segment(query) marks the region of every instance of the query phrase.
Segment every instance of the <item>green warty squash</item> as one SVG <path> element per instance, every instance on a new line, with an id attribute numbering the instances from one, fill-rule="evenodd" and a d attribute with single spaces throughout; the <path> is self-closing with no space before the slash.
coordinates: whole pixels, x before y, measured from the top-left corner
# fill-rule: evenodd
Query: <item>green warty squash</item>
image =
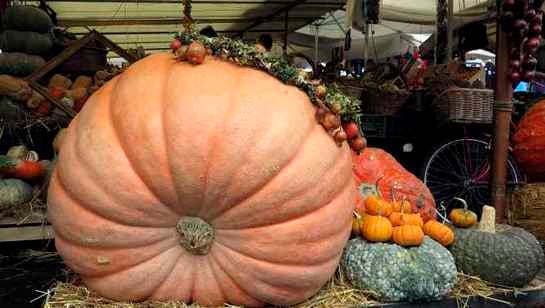
<path id="1" fill-rule="evenodd" d="M 359 238 L 355 238 L 349 241 L 344 252 L 341 264 L 349 280 L 355 287 L 376 292 L 383 301 L 399 302 L 397 301 L 425 302 L 439 300 L 449 292 L 456 282 L 457 272 L 453 257 L 449 251 L 437 242 L 426 236 L 421 246 L 409 248 L 405 248 L 395 244 L 371 243 Z"/>

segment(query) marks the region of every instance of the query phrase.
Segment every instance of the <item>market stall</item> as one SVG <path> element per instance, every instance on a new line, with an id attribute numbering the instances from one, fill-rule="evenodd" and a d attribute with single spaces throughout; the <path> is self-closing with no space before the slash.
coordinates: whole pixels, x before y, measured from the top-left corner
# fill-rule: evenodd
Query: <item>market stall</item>
<path id="1" fill-rule="evenodd" d="M 21 78 L 5 75 L 6 95 L 30 114 L 35 100 L 50 107 L 36 121 L 62 119 L 50 143 L 50 157 L 25 144 L 11 146 L 0 160 L 10 207 L 40 208 L 40 220 L 47 219 L 46 235 L 56 240 L 53 254 L 22 254 L 52 264 L 42 268 L 56 281 L 33 299 L 48 308 L 73 306 L 108 307 L 343 307 L 352 306 L 431 307 L 504 306 L 537 307 L 545 299 L 545 264 L 540 221 L 540 183 L 522 186 L 522 169 L 538 182 L 544 176 L 540 155 L 543 105 L 539 103 L 525 113 L 515 131 L 513 158 L 506 145 L 512 108 L 510 83 L 519 79 L 530 80 L 537 64 L 535 57 L 543 15 L 541 2 L 505 1 L 498 9 L 501 23 L 496 53 L 471 52 L 466 60 L 451 59 L 445 63 L 433 63 L 416 48 L 404 48 L 396 62 L 368 62 L 360 72 L 353 72 L 340 61 L 320 71 L 294 66 L 293 57 L 272 53 L 266 41 L 240 40 L 243 35 L 283 13 L 283 41 L 288 51 L 290 21 L 304 28 L 292 9 L 304 4 L 330 8 L 326 2 L 287 1 L 271 13 L 267 4 L 250 8 L 246 14 L 265 14 L 229 35 L 202 34 L 193 5 L 209 3 L 196 0 L 162 4 L 178 6 L 176 23 L 183 25 L 157 53 L 141 57 L 123 50 L 111 39 L 97 30 L 89 30 Z M 418 156 L 415 149 L 447 132 L 463 134 L 440 145 L 427 160 L 423 175 L 413 171 L 405 161 L 376 146 L 399 138 L 402 152 Z M 108 49 L 124 57 L 128 64 L 120 69 L 107 64 Z M 20 240 L 24 235 L 23 228 L 10 222 L 9 238 Z M 59 22 L 76 26 L 84 21 L 60 15 Z M 3 271 L 15 277 L 25 277 L 25 270 L 18 267 Z M 95 18 L 87 22 L 109 26 L 122 22 Z M 386 1 L 387 16 L 396 17 L 394 1 Z M 504 207 L 510 188 L 514 189 L 512 207 Z M 307 18 L 314 21 L 324 12 L 308 12 Z M 474 133 L 491 133 L 486 141 L 475 138 Z M 39 227 L 38 222 L 26 217 L 29 227 Z M 486 65 L 497 57 L 497 69 Z M 479 2 L 472 13 L 485 7 Z M 65 275 L 58 275 L 58 268 L 66 269 Z M 415 9 L 428 12 L 420 3 Z"/>

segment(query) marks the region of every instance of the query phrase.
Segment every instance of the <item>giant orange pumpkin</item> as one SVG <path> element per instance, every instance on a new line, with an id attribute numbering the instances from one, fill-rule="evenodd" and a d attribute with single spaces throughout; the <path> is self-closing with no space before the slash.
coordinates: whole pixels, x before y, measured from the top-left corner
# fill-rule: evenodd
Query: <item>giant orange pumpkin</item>
<path id="1" fill-rule="evenodd" d="M 519 163 L 520 166 L 528 176 L 537 181 L 541 181 L 545 180 L 545 99 L 535 104 L 522 118 L 518 125 L 513 138 L 513 153 Z"/>
<path id="2" fill-rule="evenodd" d="M 430 191 L 421 180 L 409 172 L 388 153 L 381 149 L 368 147 L 360 154 L 353 153 L 353 174 L 360 193 L 365 193 L 369 192 L 377 186 L 382 197 L 389 202 L 406 199 L 413 205 L 413 212 L 420 213 L 424 221 L 428 220 L 436 217 L 435 207 L 435 201 Z"/>
<path id="3" fill-rule="evenodd" d="M 96 92 L 69 126 L 63 139 L 58 163 L 51 180 L 48 197 L 48 217 L 55 229 L 56 247 L 68 266 L 80 275 L 86 284 L 103 296 L 117 300 L 172 299 L 209 305 L 219 305 L 226 302 L 238 305 L 258 306 L 267 303 L 286 305 L 303 301 L 319 290 L 334 273 L 351 230 L 355 193 L 351 170 L 351 154 L 346 142 L 340 148 L 315 119 L 315 109 L 306 94 L 294 87 L 285 85 L 264 72 L 239 66 L 209 57 L 200 65 L 177 62 L 171 54 L 159 54 L 142 59 Z"/>

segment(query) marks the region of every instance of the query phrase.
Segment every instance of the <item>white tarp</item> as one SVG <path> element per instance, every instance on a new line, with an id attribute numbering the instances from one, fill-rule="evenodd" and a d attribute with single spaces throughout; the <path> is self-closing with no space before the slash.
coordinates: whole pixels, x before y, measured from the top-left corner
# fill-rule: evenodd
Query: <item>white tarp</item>
<path id="1" fill-rule="evenodd" d="M 411 47 L 418 46 L 424 41 L 435 31 L 436 7 L 436 0 L 382 0 L 380 10 L 380 24 L 372 26 L 370 38 L 369 56 L 381 59 L 401 54 Z M 301 52 L 310 57 L 314 57 L 313 45 L 317 25 L 319 38 L 319 57 L 321 61 L 328 61 L 330 57 L 330 49 L 339 46 L 343 46 L 345 35 L 349 26 L 352 25 L 351 35 L 352 43 L 351 49 L 346 52 L 347 59 L 362 58 L 365 45 L 364 36 L 361 31 L 361 0 L 347 0 L 346 11 L 340 10 L 325 14 L 321 21 L 303 27 L 289 37 L 292 51 Z M 454 0 L 454 6 L 455 26 L 484 15 L 494 2 L 489 0 Z"/>

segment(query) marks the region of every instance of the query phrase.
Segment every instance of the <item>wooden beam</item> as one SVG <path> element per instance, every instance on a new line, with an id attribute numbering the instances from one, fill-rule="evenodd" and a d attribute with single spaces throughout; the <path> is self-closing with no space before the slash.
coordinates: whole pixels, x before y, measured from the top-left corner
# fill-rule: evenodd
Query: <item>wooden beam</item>
<path id="1" fill-rule="evenodd" d="M 293 1 L 288 0 L 282 1 L 243 1 L 221 0 L 193 0 L 192 3 L 197 5 L 202 4 L 210 4 L 227 5 L 231 4 L 242 5 L 240 4 L 249 5 L 254 5 L 258 4 L 269 5 L 283 5 L 292 3 Z M 164 4 L 180 4 L 183 2 L 180 0 L 126 0 L 122 1 L 118 0 L 105 0 L 101 1 L 99 0 L 49 0 L 46 2 L 71 2 L 94 3 L 117 3 L 121 2 L 126 3 L 141 3 Z M 334 6 L 345 5 L 346 3 L 342 1 L 330 1 L 326 2 L 312 1 L 308 1 L 305 5 L 328 6 Z"/>
<path id="2" fill-rule="evenodd" d="M 295 7 L 302 4 L 306 2 L 306 0 L 297 0 L 290 3 L 290 4 L 283 7 L 262 18 L 260 18 L 254 22 L 249 26 L 238 33 L 235 37 L 240 37 L 246 32 L 258 26 L 275 18 L 281 14 L 287 12 L 288 12 Z"/>
<path id="3" fill-rule="evenodd" d="M 40 217 L 36 216 L 32 216 L 23 223 L 13 218 L 4 218 L 0 219 L 0 242 L 26 241 L 27 240 L 39 240 L 54 239 L 54 233 L 52 227 L 46 223 L 45 216 L 40 215 Z"/>
<path id="4" fill-rule="evenodd" d="M 134 62 L 138 61 L 138 58 L 132 54 L 129 53 L 118 45 L 103 35 L 97 32 L 96 33 L 96 40 L 101 43 L 112 51 L 119 55 L 130 63 L 134 63 Z"/>
<path id="5" fill-rule="evenodd" d="M 101 31 L 100 33 L 106 36 L 115 35 L 151 35 L 172 34 L 172 35 L 176 34 L 176 31 L 138 31 L 134 32 L 128 31 L 123 32 L 117 31 L 108 32 L 106 31 Z M 251 30 L 246 32 L 253 33 L 260 33 L 264 32 L 273 33 L 280 33 L 284 32 L 284 29 L 265 29 L 261 30 Z M 231 33 L 237 33 L 242 30 L 214 30 L 218 33 L 228 34 Z M 77 35 L 87 35 L 89 32 L 71 32 L 72 34 Z"/>
<path id="6" fill-rule="evenodd" d="M 81 49 L 83 47 L 96 38 L 96 32 L 90 32 L 88 35 L 66 48 L 58 55 L 49 61 L 44 65 L 30 75 L 27 79 L 32 82 L 36 82 L 38 81 L 49 72 L 68 59 Z"/>
<path id="7" fill-rule="evenodd" d="M 76 116 L 76 112 L 71 108 L 60 102 L 52 96 L 50 95 L 48 90 L 43 87 L 36 82 L 32 81 L 29 81 L 29 85 L 32 89 L 40 94 L 47 100 L 57 107 L 70 117 L 70 118 L 74 118 Z"/>
<path id="8" fill-rule="evenodd" d="M 143 17 L 141 18 L 119 18 L 115 19 L 109 18 L 67 18 L 59 19 L 58 24 L 61 27 L 78 27 L 101 26 L 117 26 L 146 25 L 176 25 L 184 23 L 182 18 L 157 18 Z M 268 16 L 264 18 L 259 17 L 251 18 L 212 18 L 194 19 L 194 23 L 199 24 L 214 24 L 237 23 L 252 23 L 252 26 L 239 31 L 241 32 L 245 32 L 256 26 L 268 21 L 283 21 L 283 17 L 270 17 Z M 315 17 L 291 17 L 288 21 L 307 21 L 312 19 Z"/>

